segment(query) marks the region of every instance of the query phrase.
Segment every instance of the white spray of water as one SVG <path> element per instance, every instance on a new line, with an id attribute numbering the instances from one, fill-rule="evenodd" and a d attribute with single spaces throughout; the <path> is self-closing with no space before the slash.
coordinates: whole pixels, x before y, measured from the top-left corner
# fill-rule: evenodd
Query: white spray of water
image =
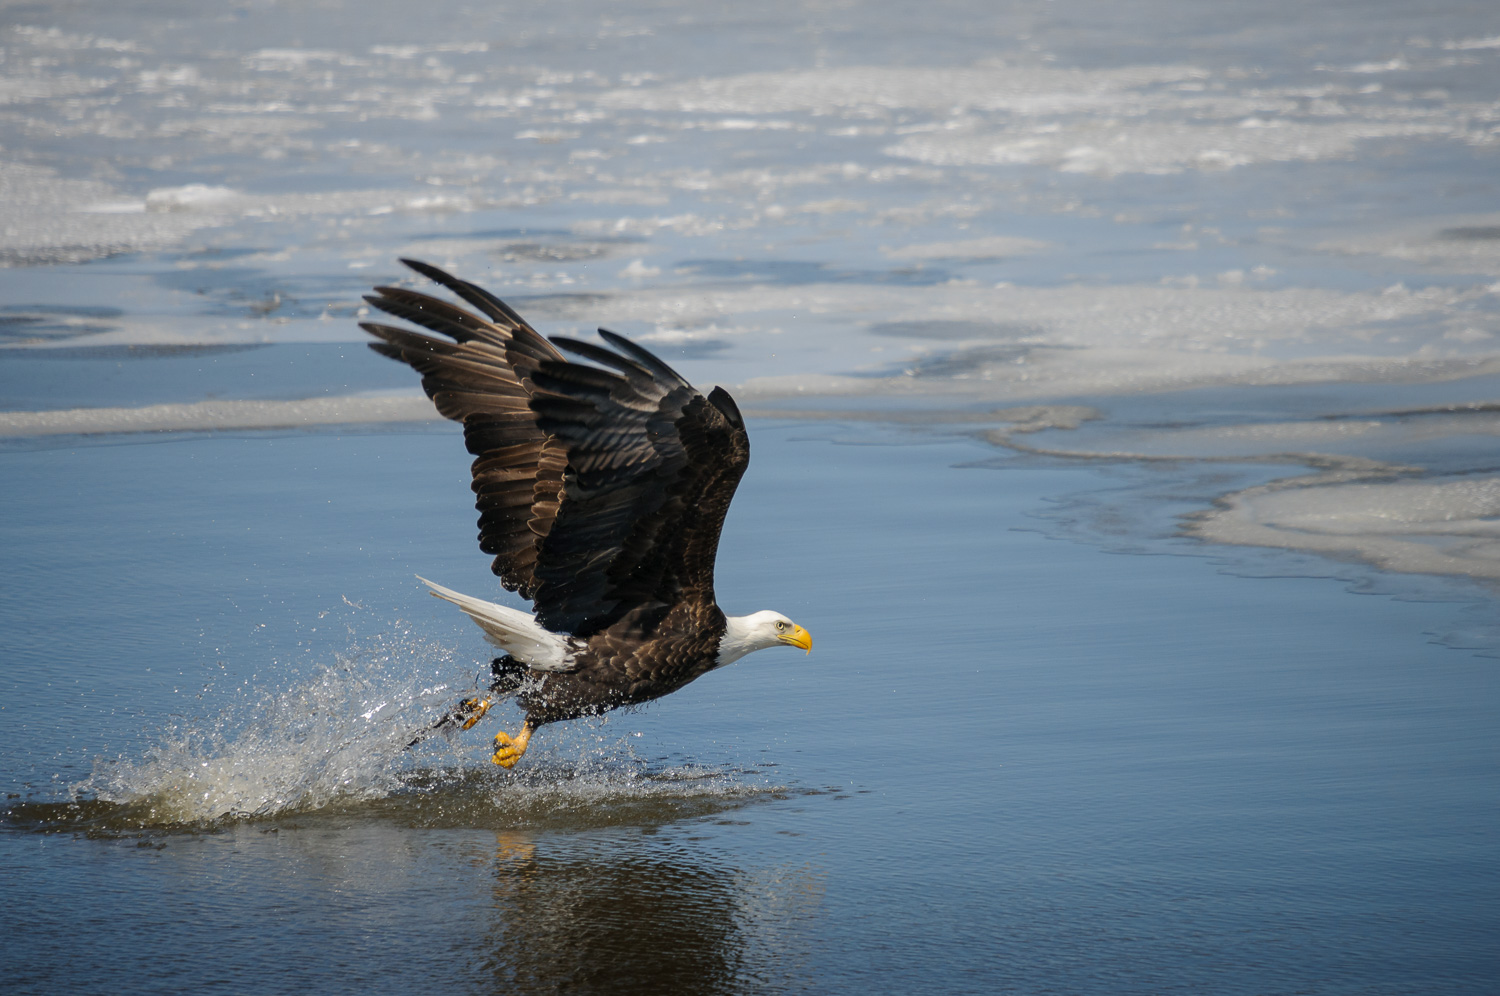
<path id="1" fill-rule="evenodd" d="M 402 775 L 414 766 L 406 748 L 415 731 L 424 729 L 469 690 L 466 669 L 449 649 L 401 635 L 378 637 L 338 655 L 306 679 L 281 691 L 258 691 L 205 720 L 185 720 L 166 730 L 141 760 L 97 761 L 93 775 L 75 790 L 106 801 L 132 805 L 148 822 L 187 822 L 319 808 L 337 800 L 360 800 L 384 797 L 403 788 Z"/>
<path id="2" fill-rule="evenodd" d="M 208 823 L 225 819 L 272 817 L 353 804 L 438 796 L 440 805 L 425 808 L 422 818 L 508 825 L 609 823 L 644 806 L 650 816 L 737 804 L 784 789 L 743 772 L 690 763 L 646 764 L 631 750 L 630 735 L 599 720 L 559 725 L 520 770 L 505 772 L 489 764 L 489 738 L 483 730 L 429 737 L 415 751 L 407 748 L 416 733 L 426 730 L 458 700 L 477 691 L 472 668 L 461 653 L 403 632 L 364 639 L 282 690 L 254 690 L 204 719 L 185 719 L 164 730 L 142 759 L 98 760 L 90 777 L 72 788 L 76 797 L 120 806 L 110 819 L 137 827 Z"/>

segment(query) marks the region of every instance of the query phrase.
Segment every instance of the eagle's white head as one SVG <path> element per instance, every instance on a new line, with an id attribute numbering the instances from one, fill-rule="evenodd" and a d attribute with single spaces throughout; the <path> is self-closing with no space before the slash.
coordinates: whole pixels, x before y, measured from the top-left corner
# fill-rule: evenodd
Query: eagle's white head
<path id="1" fill-rule="evenodd" d="M 810 652 L 813 641 L 808 631 L 781 614 L 770 610 L 765 610 L 745 616 L 727 616 L 725 633 L 720 643 L 716 666 L 725 666 L 754 651 L 781 645 L 789 645 Z"/>

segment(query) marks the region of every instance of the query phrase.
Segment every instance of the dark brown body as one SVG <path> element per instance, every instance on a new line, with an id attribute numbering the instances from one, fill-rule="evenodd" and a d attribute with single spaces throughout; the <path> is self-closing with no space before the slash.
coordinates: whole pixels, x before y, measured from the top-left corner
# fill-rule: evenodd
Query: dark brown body
<path id="1" fill-rule="evenodd" d="M 589 639 L 575 670 L 563 672 L 532 671 L 512 658 L 502 658 L 495 663 L 515 677 L 497 676 L 497 690 L 515 686 L 518 700 L 532 726 L 600 714 L 619 707 L 645 703 L 669 694 L 713 669 L 717 665 L 719 645 L 725 629 L 723 613 L 714 605 L 694 610 L 680 604 L 664 619 L 655 636 L 643 640 L 624 623 Z"/>

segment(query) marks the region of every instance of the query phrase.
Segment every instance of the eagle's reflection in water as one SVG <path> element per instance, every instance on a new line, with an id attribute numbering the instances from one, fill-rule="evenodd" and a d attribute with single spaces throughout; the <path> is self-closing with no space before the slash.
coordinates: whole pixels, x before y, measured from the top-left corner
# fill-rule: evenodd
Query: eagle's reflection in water
<path id="1" fill-rule="evenodd" d="M 48 991 L 91 991 L 87 981 L 111 972 L 138 980 L 142 991 L 188 991 L 205 971 L 213 977 L 254 979 L 258 990 L 542 994 L 653 994 L 817 991 L 813 954 L 827 947 L 824 868 L 806 855 L 790 860 L 782 837 L 770 845 L 750 803 L 771 793 L 710 778 L 687 778 L 680 770 L 627 782 L 596 775 L 573 777 L 539 765 L 522 777 L 484 772 L 424 790 L 260 818 L 235 817 L 189 823 L 157 820 L 152 801 L 15 802 L 0 808 L 0 845 L 27 833 L 46 837 L 48 859 L 0 920 L 58 947 Z M 63 895 L 84 876 L 99 895 L 116 895 L 143 874 L 163 889 L 163 898 L 139 901 L 125 914 L 105 902 L 84 922 L 91 943 L 80 953 L 57 924 Z M 193 911 L 203 895 L 233 897 L 223 916 L 198 917 Z M 241 934 L 215 939 L 228 922 Z"/>
<path id="2" fill-rule="evenodd" d="M 502 832 L 497 835 L 492 922 L 483 945 L 484 969 L 496 979 L 498 990 L 532 993 L 732 993 L 806 988 L 810 932 L 822 901 L 822 875 L 811 869 L 768 868 L 748 872 L 713 860 L 712 855 L 695 849 L 617 846 L 625 841 L 583 840 Z"/>

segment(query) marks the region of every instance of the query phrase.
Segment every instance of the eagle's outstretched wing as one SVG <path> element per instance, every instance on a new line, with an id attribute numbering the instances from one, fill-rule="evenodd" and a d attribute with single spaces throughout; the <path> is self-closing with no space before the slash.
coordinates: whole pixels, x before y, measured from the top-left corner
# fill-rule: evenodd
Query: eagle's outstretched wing
<path id="1" fill-rule="evenodd" d="M 599 330 L 613 350 L 562 338 L 552 340 L 559 347 L 610 369 L 569 362 L 545 361 L 533 378 L 539 390 L 531 402 L 543 429 L 564 445 L 567 455 L 563 502 L 538 559 L 537 615 L 549 626 L 580 635 L 595 633 L 639 608 L 644 626 L 686 597 L 712 605 L 714 564 L 722 524 L 749 457 L 748 439 L 740 413 L 728 393 L 717 387 L 707 399 L 658 358 L 621 336 Z"/>
<path id="2" fill-rule="evenodd" d="M 422 262 L 402 260 L 407 266 L 445 286 L 485 314 L 484 319 L 440 299 L 403 288 L 380 287 L 364 299 L 377 308 L 449 337 L 452 342 L 377 323 L 362 323 L 363 329 L 383 341 L 369 344 L 373 350 L 407 363 L 423 375 L 422 385 L 442 416 L 463 423 L 466 446 L 476 458 L 472 465 L 472 487 L 476 494 L 480 549 L 495 556 L 491 567 L 506 588 L 532 599 L 537 587 L 535 568 L 539 547 L 551 529 L 561 498 L 564 458 L 561 447 L 550 443 L 529 405 L 532 389 L 528 381 L 543 361 L 561 361 L 563 356 L 516 313 L 488 292 Z"/>
<path id="3" fill-rule="evenodd" d="M 402 261 L 457 293 L 489 317 L 487 321 L 445 302 L 408 290 L 381 287 L 367 299 L 372 305 L 455 339 L 448 342 L 389 326 L 367 323 L 363 327 L 382 341 L 371 348 L 414 366 L 441 414 L 464 423 L 467 448 L 477 456 L 473 468 L 482 549 L 496 555 L 493 567 L 506 587 L 534 600 L 538 621 L 552 631 L 588 637 L 627 617 L 646 629 L 684 598 L 713 604 L 713 571 L 720 531 L 735 489 L 748 463 L 748 438 L 737 405 L 721 387 L 704 397 L 657 357 L 621 336 L 600 330 L 611 349 L 559 337 L 550 344 L 493 295 L 425 264 Z M 566 360 L 554 345 L 599 366 Z"/>

